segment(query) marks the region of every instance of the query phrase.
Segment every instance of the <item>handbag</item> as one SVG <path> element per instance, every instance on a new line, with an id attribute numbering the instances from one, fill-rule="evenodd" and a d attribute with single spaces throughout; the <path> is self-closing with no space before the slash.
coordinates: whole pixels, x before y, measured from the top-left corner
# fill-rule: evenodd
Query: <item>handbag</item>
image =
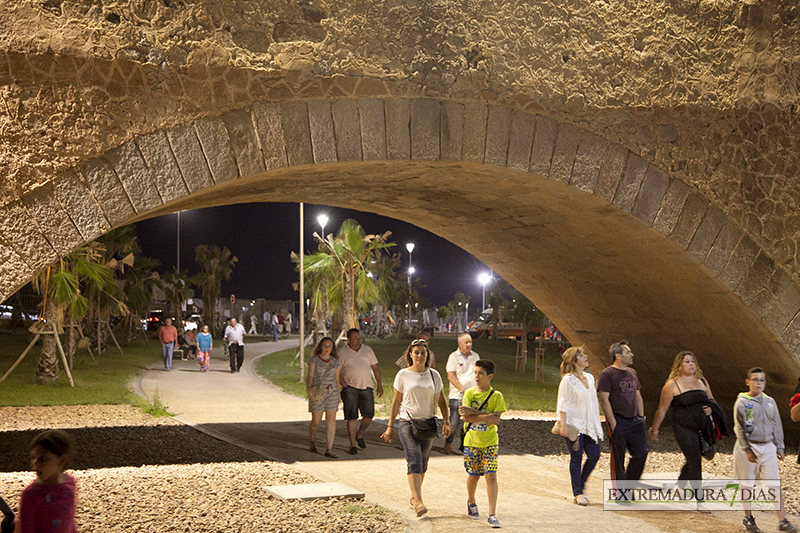
<path id="1" fill-rule="evenodd" d="M 323 399 L 325 395 L 325 389 L 321 383 L 312 387 L 308 395 L 309 401 L 313 403 L 319 401 Z"/>
<path id="2" fill-rule="evenodd" d="M 580 434 L 580 430 L 574 426 L 567 424 L 568 439 L 571 441 L 576 441 Z M 560 436 L 561 424 L 560 420 L 557 420 L 551 430 L 551 433 L 555 434 Z"/>
<path id="3" fill-rule="evenodd" d="M 429 440 L 437 436 L 438 432 L 437 417 L 423 418 L 412 418 L 409 416 L 411 427 L 412 435 L 415 440 L 422 441 Z M 435 387 L 435 382 L 431 369 L 431 379 L 434 383 L 434 389 Z"/>

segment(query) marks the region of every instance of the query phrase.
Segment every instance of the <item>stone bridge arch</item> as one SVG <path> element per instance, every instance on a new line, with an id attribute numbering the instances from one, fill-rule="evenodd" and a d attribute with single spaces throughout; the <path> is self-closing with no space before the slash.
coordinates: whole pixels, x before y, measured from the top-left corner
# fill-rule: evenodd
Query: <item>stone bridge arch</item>
<path id="1" fill-rule="evenodd" d="M 328 100 L 315 99 L 262 103 L 139 136 L 23 195 L 0 210 L 4 242 L 0 243 L 0 295 L 4 299 L 50 262 L 114 227 L 182 209 L 252 201 L 301 201 L 353 208 L 405 220 L 448 239 L 482 260 L 533 300 L 575 343 L 588 345 L 595 370 L 606 364 L 608 343 L 627 337 L 639 357 L 636 364 L 652 410 L 675 353 L 683 349 L 695 350 L 719 398 L 730 401 L 741 387 L 743 372 L 755 363 L 767 366 L 773 388 L 788 396 L 798 372 L 800 289 L 755 241 L 694 189 L 628 149 L 572 124 L 510 107 L 427 98 L 366 98 Z"/>

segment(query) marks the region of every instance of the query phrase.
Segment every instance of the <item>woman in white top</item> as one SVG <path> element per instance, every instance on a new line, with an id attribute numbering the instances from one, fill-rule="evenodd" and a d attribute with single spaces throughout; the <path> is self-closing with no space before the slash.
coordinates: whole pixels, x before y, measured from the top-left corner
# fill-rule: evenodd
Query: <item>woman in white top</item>
<path id="1" fill-rule="evenodd" d="M 382 435 L 385 442 L 390 443 L 396 426 L 406 456 L 408 480 L 411 492 L 411 505 L 419 517 L 426 513 L 427 509 L 423 502 L 421 488 L 427 468 L 433 437 L 419 441 L 412 435 L 411 419 L 424 419 L 435 418 L 438 403 L 444 421 L 442 431 L 445 438 L 450 434 L 447 400 L 444 396 L 442 378 L 438 372 L 429 368 L 430 351 L 425 340 L 417 339 L 412 342 L 407 349 L 405 355 L 409 367 L 399 370 L 394 381 L 394 392 L 387 429 Z"/>
<path id="2" fill-rule="evenodd" d="M 603 433 L 599 415 L 599 408 L 594 376 L 584 371 L 589 365 L 587 356 L 582 347 L 571 347 L 562 354 L 561 372 L 562 376 L 558 391 L 557 410 L 561 428 L 559 434 L 565 438 L 571 458 L 570 463 L 570 474 L 575 503 L 584 506 L 589 505 L 589 499 L 584 493 L 585 484 L 600 457 L 599 441 L 603 439 Z M 570 441 L 568 426 L 572 426 L 579 433 L 577 439 Z M 586 453 L 586 462 L 581 466 L 584 452 Z"/>

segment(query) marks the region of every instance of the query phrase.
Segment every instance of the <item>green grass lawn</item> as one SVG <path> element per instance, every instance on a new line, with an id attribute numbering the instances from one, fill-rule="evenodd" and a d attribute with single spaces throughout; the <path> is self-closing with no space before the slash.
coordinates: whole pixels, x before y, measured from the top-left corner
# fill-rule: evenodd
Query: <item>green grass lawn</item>
<path id="1" fill-rule="evenodd" d="M 25 358 L 0 385 L 0 406 L 80 405 L 85 404 L 131 404 L 142 406 L 143 400 L 128 390 L 127 384 L 151 364 L 161 361 L 160 344 L 154 336 L 146 347 L 141 339 L 129 345 L 120 342 L 125 355 L 121 355 L 112 341 L 109 350 L 100 355 L 95 352 L 96 363 L 92 361 L 86 350 L 78 350 L 75 356 L 72 371 L 75 387 L 71 387 L 60 362 L 60 375 L 55 382 L 41 386 L 36 383 L 36 367 L 42 344 L 35 345 L 28 353 Z M 25 329 L 17 329 L 11 334 L 0 335 L 0 377 L 6 372 L 23 352 L 32 339 L 32 335 Z M 66 337 L 62 335 L 62 343 L 66 342 Z"/>
<path id="2" fill-rule="evenodd" d="M 546 352 L 542 382 L 534 382 L 533 363 L 533 343 L 529 343 L 528 367 L 525 373 L 515 372 L 516 341 L 502 340 L 475 339 L 473 349 L 484 359 L 491 359 L 496 363 L 496 370 L 492 385 L 504 394 L 508 409 L 555 411 L 557 390 L 560 379 L 559 368 L 560 356 L 551 346 Z M 256 365 L 256 371 L 276 385 L 297 396 L 305 397 L 305 384 L 299 382 L 299 367 L 297 362 L 292 363 L 297 349 L 281 351 L 261 358 Z M 390 404 L 393 380 L 398 369 L 394 363 L 410 343 L 409 339 L 391 339 L 376 341 L 367 338 L 365 342 L 373 348 L 378 359 L 385 394 L 382 399 L 376 401 L 376 408 L 380 414 L 386 415 Z M 446 381 L 445 367 L 449 354 L 457 348 L 456 338 L 452 337 L 432 337 L 431 348 L 436 356 L 436 368 Z M 310 356 L 312 348 L 308 347 L 306 361 Z"/>

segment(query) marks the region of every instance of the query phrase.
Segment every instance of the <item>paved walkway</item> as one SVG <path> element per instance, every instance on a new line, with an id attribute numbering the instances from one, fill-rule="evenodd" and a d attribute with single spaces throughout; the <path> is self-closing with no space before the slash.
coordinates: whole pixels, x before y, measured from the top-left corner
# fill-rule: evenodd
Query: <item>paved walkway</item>
<path id="1" fill-rule="evenodd" d="M 406 479 L 406 466 L 399 440 L 387 445 L 378 438 L 385 428 L 385 421 L 375 420 L 365 436 L 367 448 L 355 456 L 348 455 L 345 424 L 339 411 L 335 449 L 340 458 L 332 459 L 307 451 L 309 414 L 306 401 L 277 390 L 256 375 L 253 369 L 256 358 L 297 345 L 297 339 L 245 345 L 245 365 L 241 373 L 231 374 L 220 348 L 212 354 L 211 371 L 201 373 L 196 361 L 175 361 L 171 372 L 165 372 L 161 364 L 155 364 L 140 378 L 140 392 L 151 398 L 157 395 L 181 421 L 222 439 L 258 452 L 270 459 L 287 463 L 324 481 L 337 481 L 365 492 L 368 500 L 404 515 L 409 532 L 458 533 L 489 530 L 485 520 L 487 505 L 485 485 L 481 480 L 476 499 L 483 519 L 474 522 L 466 517 L 466 476 L 461 458 L 433 452 L 423 488 L 428 515 L 418 520 L 408 504 L 410 494 Z M 730 533 L 741 531 L 741 517 L 736 512 L 715 512 L 711 517 L 689 512 L 604 512 L 600 503 L 583 509 L 572 503 L 568 471 L 564 463 L 501 449 L 498 477 L 500 490 L 497 515 L 506 531 L 569 531 L 659 533 L 701 532 Z M 589 495 L 595 502 L 600 501 L 604 473 L 596 471 L 590 480 Z M 764 531 L 778 530 L 774 513 L 759 513 L 758 522 Z M 318 432 L 318 450 L 324 434 L 324 424 Z M 433 449 L 441 447 L 443 441 L 437 440 Z"/>

